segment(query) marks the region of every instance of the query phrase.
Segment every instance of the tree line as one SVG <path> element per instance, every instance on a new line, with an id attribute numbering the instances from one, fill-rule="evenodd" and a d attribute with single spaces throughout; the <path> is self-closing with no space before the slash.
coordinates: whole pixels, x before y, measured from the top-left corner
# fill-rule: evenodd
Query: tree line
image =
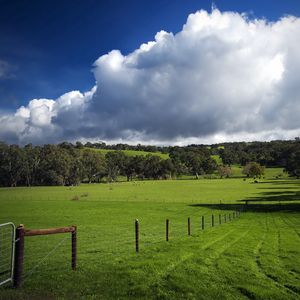
<path id="1" fill-rule="evenodd" d="M 264 171 L 264 166 L 277 166 L 284 167 L 291 176 L 300 177 L 300 140 L 296 139 L 292 141 L 285 141 L 241 143 L 227 143 L 220 145 L 191 145 L 182 147 L 176 146 L 161 147 L 151 146 L 131 146 L 130 150 L 156 151 L 161 150 L 169 155 L 169 159 L 163 159 L 157 155 L 149 154 L 145 156 L 141 155 L 131 156 L 126 155 L 122 150 L 128 149 L 129 145 L 121 144 L 110 146 L 114 151 L 110 151 L 104 154 L 97 150 L 100 146 L 109 149 L 106 144 L 98 143 L 93 144 L 89 143 L 83 144 L 79 142 L 75 144 L 65 142 L 55 145 L 34 146 L 30 144 L 23 147 L 16 145 L 9 145 L 0 141 L 0 186 L 24 186 L 47 185 L 76 185 L 82 182 L 116 181 L 119 175 L 124 176 L 129 180 L 140 179 L 165 179 L 174 178 L 181 175 L 193 175 L 197 179 L 201 175 L 218 172 L 221 178 L 231 176 L 231 165 L 238 164 L 244 166 L 243 173 L 249 177 L 262 175 Z M 220 155 L 223 163 L 218 165 L 211 155 Z"/>
<path id="2" fill-rule="evenodd" d="M 299 138 L 294 139 L 296 140 L 284 141 L 258 142 L 252 142 L 248 143 L 244 142 L 226 143 L 222 144 L 222 146 L 214 145 L 212 149 L 213 152 L 220 155 L 222 159 L 224 164 L 230 165 L 235 164 L 239 164 L 243 166 L 250 162 L 256 162 L 262 165 L 270 167 L 286 167 L 290 163 L 290 159 L 292 154 L 300 151 L 300 142 Z"/>
<path id="3" fill-rule="evenodd" d="M 104 179 L 111 182 L 117 180 L 118 176 L 126 176 L 127 180 L 140 179 L 168 179 L 184 174 L 192 174 L 197 177 L 201 174 L 205 174 L 213 172 L 217 166 L 216 162 L 210 157 L 209 151 L 203 151 L 199 149 L 183 152 L 173 152 L 168 159 L 162 159 L 161 156 L 149 154 L 145 156 L 142 155 L 130 156 L 121 151 L 110 151 L 105 154 L 95 150 L 83 147 L 77 147 L 69 143 L 63 143 L 56 145 L 33 146 L 30 144 L 23 147 L 16 145 L 8 145 L 4 143 L 0 143 L 0 186 L 26 186 L 49 185 L 76 185 L 82 182 L 99 182 Z"/>
<path id="4" fill-rule="evenodd" d="M 213 145 L 211 149 L 213 153 L 219 154 L 224 164 L 230 166 L 234 164 L 238 164 L 242 166 L 245 166 L 251 162 L 256 162 L 262 166 L 271 167 L 283 167 L 288 172 L 290 176 L 300 177 L 300 138 L 294 138 L 296 140 L 263 142 L 252 142 L 248 143 L 244 142 L 226 143 L 221 146 L 217 145 Z"/>

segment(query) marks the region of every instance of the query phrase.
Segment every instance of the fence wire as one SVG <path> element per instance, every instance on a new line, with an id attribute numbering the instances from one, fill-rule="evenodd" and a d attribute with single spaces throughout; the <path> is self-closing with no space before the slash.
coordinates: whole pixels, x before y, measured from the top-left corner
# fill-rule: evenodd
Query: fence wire
<path id="1" fill-rule="evenodd" d="M 135 246 L 134 219 L 130 222 L 122 221 L 112 218 L 99 219 L 99 223 L 92 226 L 79 226 L 77 234 L 77 252 L 79 269 L 87 261 L 100 266 L 111 259 L 115 262 L 128 256 L 129 253 L 135 253 Z M 195 210 L 188 213 L 172 212 L 166 211 L 166 218 L 154 215 L 149 217 L 139 219 L 140 229 L 140 250 L 143 251 L 152 247 L 156 247 L 166 241 L 166 219 L 169 218 L 169 241 L 180 239 L 188 236 L 187 216 L 189 216 L 191 221 L 191 235 L 198 236 L 202 231 L 202 216 L 204 216 L 205 226 L 205 230 L 212 228 L 212 214 L 214 214 L 214 228 L 224 224 L 224 215 L 227 214 L 227 223 L 229 223 L 229 213 L 233 222 L 232 210 L 227 212 L 216 210 L 199 211 Z M 68 233 L 62 239 L 60 234 L 58 235 L 30 237 L 25 237 L 25 250 L 23 280 L 28 283 L 32 282 L 38 278 L 43 281 L 53 276 L 54 272 L 57 274 L 71 270 L 71 237 Z M 219 222 L 219 215 L 221 215 L 221 225 Z"/>
<path id="2" fill-rule="evenodd" d="M 0 224 L 0 286 L 8 282 L 12 281 L 13 273 L 13 266 L 14 252 L 15 228 L 13 224 L 11 223 L 3 223 L 5 224 Z"/>
<path id="3" fill-rule="evenodd" d="M 58 248 L 68 239 L 70 239 L 70 237 L 68 236 L 66 236 L 57 243 L 55 245 L 52 249 L 41 258 L 40 257 L 37 261 L 35 256 L 35 260 L 36 262 L 35 264 L 30 270 L 25 273 L 23 277 L 24 281 L 27 279 L 36 272 L 39 267 L 52 255 L 54 255 Z"/>

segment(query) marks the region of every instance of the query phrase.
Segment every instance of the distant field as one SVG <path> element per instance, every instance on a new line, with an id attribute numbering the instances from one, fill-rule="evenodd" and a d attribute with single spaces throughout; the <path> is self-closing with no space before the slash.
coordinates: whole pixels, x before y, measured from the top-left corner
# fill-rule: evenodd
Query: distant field
<path id="1" fill-rule="evenodd" d="M 152 155 L 156 155 L 164 159 L 165 159 L 169 158 L 169 154 L 165 154 L 160 152 L 148 152 L 144 151 L 130 150 L 119 150 L 129 156 L 143 155 L 144 156 L 151 154 Z M 108 152 L 112 151 L 116 151 L 117 150 L 104 149 L 86 148 L 89 149 L 103 153 L 104 155 Z"/>
<path id="2" fill-rule="evenodd" d="M 288 178 L 288 174 L 284 172 L 284 168 L 267 168 L 265 169 L 265 173 L 261 178 L 256 180 L 273 179 L 286 179 Z M 246 179 L 246 175 L 242 173 L 243 167 L 237 165 L 233 165 L 231 166 L 232 172 L 231 178 L 237 178 Z M 201 175 L 200 178 L 204 178 L 219 179 L 220 177 L 217 171 L 210 175 Z M 183 175 L 178 177 L 180 179 L 193 179 L 196 177 L 192 175 Z M 247 179 L 248 180 L 253 181 L 252 177 Z"/>
<path id="3" fill-rule="evenodd" d="M 220 156 L 218 155 L 212 155 L 211 157 L 216 161 L 218 165 L 221 165 L 222 164 L 222 160 Z"/>
<path id="4" fill-rule="evenodd" d="M 276 179 L 283 178 L 283 179 L 288 177 L 288 174 L 284 172 L 284 169 L 282 168 L 275 168 L 271 167 L 273 168 L 265 168 L 265 174 L 261 177 L 263 177 L 266 179 Z M 235 177 L 245 177 L 245 174 L 242 173 L 243 167 L 241 166 L 236 165 L 233 165 L 231 166 L 232 170 L 232 176 Z"/>
<path id="5" fill-rule="evenodd" d="M 56 227 L 74 224 L 78 225 L 78 271 L 70 271 L 70 236 L 54 235 L 46 237 L 27 237 L 25 246 L 24 285 L 20 290 L 0 287 L 0 299 L 270 299 L 300 299 L 300 180 L 284 179 L 260 180 L 259 184 L 254 184 L 252 179 L 233 178 L 235 179 L 216 179 L 124 182 L 111 184 L 86 184 L 76 187 L 0 188 L 0 222 L 12 221 L 16 224 L 23 223 L 28 228 L 41 228 Z M 241 218 L 225 224 L 218 225 L 218 215 L 221 214 L 223 224 L 225 215 L 236 209 L 246 209 Z M 140 252 L 137 256 L 134 250 L 134 221 L 137 217 L 140 222 Z M 170 242 L 165 241 L 165 218 L 170 218 Z M 192 227 L 192 237 L 187 237 L 187 217 L 191 217 Z M 45 257 L 63 238 L 67 238 L 49 257 Z M 205 216 L 205 230 L 201 231 L 200 222 L 202 214 Z M 216 226 L 211 229 L 211 214 L 216 215 Z M 243 200 L 253 200 L 245 207 Z"/>

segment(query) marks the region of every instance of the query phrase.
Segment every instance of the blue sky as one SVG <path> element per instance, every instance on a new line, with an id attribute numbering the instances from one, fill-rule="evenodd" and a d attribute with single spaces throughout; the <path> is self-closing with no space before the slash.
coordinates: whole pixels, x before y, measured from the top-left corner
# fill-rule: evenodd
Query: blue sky
<path id="1" fill-rule="evenodd" d="M 53 142 L 78 139 L 132 142 L 175 143 L 184 139 L 188 142 L 217 142 L 230 139 L 237 140 L 241 138 L 268 140 L 298 134 L 300 125 L 296 119 L 293 125 L 285 124 L 286 112 L 290 112 L 287 107 L 279 111 L 284 98 L 292 99 L 295 113 L 299 103 L 298 82 L 293 79 L 297 75 L 298 23 L 291 18 L 284 22 L 279 20 L 286 15 L 300 16 L 300 2 L 296 0 L 275 1 L 267 0 L 215 0 L 216 13 L 211 15 L 212 1 L 180 0 L 162 0 L 158 1 L 134 0 L 123 1 L 69 0 L 27 0 L 0 0 L 0 126 L 0 139 L 22 144 L 32 140 L 37 143 L 44 143 L 43 138 L 32 138 L 48 132 L 47 140 Z M 230 39 L 231 34 L 238 36 L 243 42 L 244 51 L 251 49 L 252 56 L 245 55 L 236 62 L 240 65 L 235 69 L 235 58 L 230 65 L 226 63 L 228 58 L 237 56 L 236 49 L 241 46 Z M 224 109 L 216 112 L 216 108 L 225 105 L 225 101 L 242 112 L 240 121 L 230 122 L 231 111 L 226 117 L 220 117 Z M 168 41 L 155 35 L 162 30 L 174 33 L 184 33 L 183 26 L 189 27 L 186 49 L 181 49 L 180 34 L 168 37 Z M 79 106 L 81 114 L 87 112 L 79 123 L 84 125 L 73 130 L 72 117 L 77 118 Z M 241 88 L 260 74 L 265 74 L 261 82 L 253 82 L 248 91 Z M 149 103 L 158 97 L 157 110 L 168 111 L 168 115 L 159 115 Z M 142 44 L 155 40 L 156 47 L 147 47 L 140 53 L 136 52 Z M 126 70 L 120 69 L 113 77 L 110 68 L 116 63 L 122 65 Z M 132 70 L 131 84 L 126 83 L 122 72 L 129 74 Z M 251 27 L 256 26 L 255 19 L 266 23 L 257 27 L 253 36 Z M 226 21 L 224 41 L 219 25 Z M 155 82 L 157 76 L 161 77 L 157 89 L 148 82 Z M 258 101 L 256 111 L 249 106 L 249 101 Z M 200 33 L 194 36 L 192 22 Z M 277 124 L 272 116 L 279 113 L 280 117 Z M 207 32 L 200 30 L 199 24 L 205 24 Z M 177 82 L 177 77 L 183 74 L 187 77 Z M 255 123 L 246 113 L 256 116 Z M 194 81 L 197 76 L 201 76 L 201 83 Z M 211 81 L 207 74 L 220 80 Z M 218 102 L 220 96 L 225 95 L 222 103 Z M 189 111 L 183 112 L 187 106 L 194 108 Z M 254 67 L 248 69 L 247 59 Z M 194 14 L 200 10 L 208 14 Z M 175 125 L 171 121 L 175 118 L 179 120 Z M 153 116 L 148 118 L 147 112 L 152 112 Z M 184 116 L 176 115 L 180 110 Z M 189 56 L 191 61 L 182 60 Z M 93 120 L 88 126 L 86 120 Z M 238 73 L 246 69 L 248 73 Z M 141 85 L 145 91 L 141 95 Z M 31 102 L 32 98 L 41 100 Z M 181 57 L 174 58 L 175 53 Z M 106 120 L 99 123 L 97 119 Z M 224 85 L 223 78 L 228 81 Z M 131 116 L 133 110 L 137 114 Z M 128 121 L 126 115 L 133 120 Z"/>
<path id="2" fill-rule="evenodd" d="M 0 0 L 0 59 L 8 64 L 7 78 L 0 80 L 0 109 L 14 109 L 34 98 L 55 98 L 67 91 L 78 89 L 82 91 L 90 89 L 94 83 L 94 77 L 90 71 L 93 63 L 97 58 L 113 49 L 120 49 L 124 55 L 132 51 L 142 43 L 153 39 L 154 34 L 162 29 L 176 33 L 180 30 L 188 15 L 200 9 L 211 10 L 212 1 L 188 0 L 163 0 L 157 1 L 135 0 L 120 1 L 114 0 L 101 1 L 91 0 L 54 0 L 50 1 L 30 0 L 26 1 L 6 0 Z M 275 20 L 285 14 L 300 15 L 300 2 L 295 0 L 276 1 L 256 0 L 247 1 L 233 0 L 213 1 L 221 11 L 229 10 L 240 12 L 247 12 L 252 17 L 264 17 L 270 20 Z"/>

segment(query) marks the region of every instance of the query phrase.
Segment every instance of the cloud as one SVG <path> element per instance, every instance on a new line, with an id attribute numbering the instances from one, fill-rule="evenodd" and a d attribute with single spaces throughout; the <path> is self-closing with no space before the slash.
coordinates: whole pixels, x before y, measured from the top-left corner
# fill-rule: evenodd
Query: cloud
<path id="1" fill-rule="evenodd" d="M 128 55 L 124 55 L 118 50 L 114 50 L 100 57 L 95 61 L 93 70 L 96 84 L 91 90 L 85 93 L 74 91 L 65 94 L 55 100 L 45 99 L 32 99 L 27 106 L 18 109 L 15 114 L 8 114 L 0 116 L 0 138 L 10 142 L 23 143 L 32 142 L 36 143 L 55 142 L 65 140 L 101 140 L 127 142 L 169 143 L 212 142 L 231 140 L 267 140 L 275 138 L 291 138 L 300 135 L 300 84 L 299 80 L 300 64 L 299 46 L 300 42 L 300 19 L 292 16 L 287 16 L 271 24 L 265 20 L 250 20 L 246 15 L 232 12 L 224 12 L 214 9 L 211 14 L 201 10 L 189 16 L 181 31 L 175 34 L 161 31 L 156 34 L 154 40 L 144 44 Z"/>

